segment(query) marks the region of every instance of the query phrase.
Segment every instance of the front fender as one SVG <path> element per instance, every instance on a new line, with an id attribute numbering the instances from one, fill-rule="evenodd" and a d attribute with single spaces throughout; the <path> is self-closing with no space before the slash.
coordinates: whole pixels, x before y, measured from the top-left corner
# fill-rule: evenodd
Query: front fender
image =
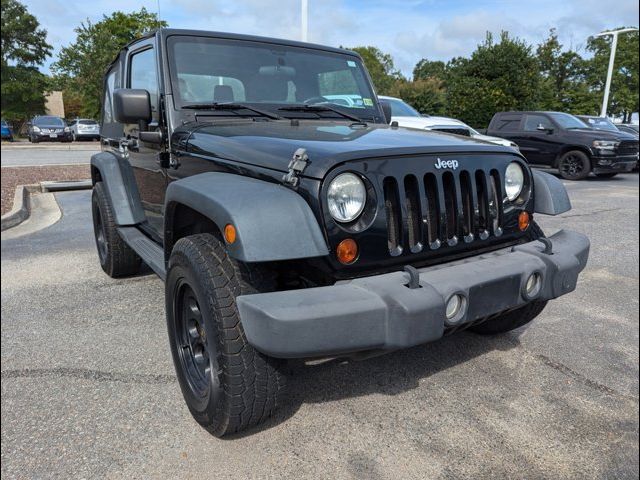
<path id="1" fill-rule="evenodd" d="M 324 256 L 329 253 L 324 237 L 316 219 L 306 201 L 294 191 L 281 185 L 232 174 L 217 172 L 209 172 L 174 181 L 167 188 L 165 200 L 165 212 L 175 211 L 171 207 L 177 204 L 185 205 L 211 220 L 221 231 L 227 223 L 234 225 L 237 232 L 236 242 L 227 246 L 229 254 L 238 260 L 245 262 L 255 262 L 274 261 Z M 165 217 L 165 239 L 173 220 Z"/>
<path id="2" fill-rule="evenodd" d="M 535 213 L 550 215 L 558 215 L 568 211 L 572 208 L 570 200 L 564 184 L 557 178 L 547 173 L 533 170 L 534 188 L 535 199 L 534 206 Z"/>
<path id="3" fill-rule="evenodd" d="M 91 158 L 92 181 L 94 185 L 99 178 L 103 182 L 114 213 L 116 224 L 120 226 L 130 226 L 145 222 L 145 217 L 135 179 L 129 163 L 112 152 L 105 151 L 95 154 Z"/>

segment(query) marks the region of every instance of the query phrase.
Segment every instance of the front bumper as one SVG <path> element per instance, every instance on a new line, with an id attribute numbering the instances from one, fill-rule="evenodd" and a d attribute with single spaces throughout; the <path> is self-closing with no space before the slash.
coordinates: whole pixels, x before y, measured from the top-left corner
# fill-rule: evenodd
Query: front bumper
<path id="1" fill-rule="evenodd" d="M 408 288 L 409 273 L 396 272 L 346 281 L 330 286 L 241 296 L 236 300 L 248 342 L 263 353 L 280 358 L 299 358 L 350 353 L 366 350 L 393 350 L 430 342 L 442 337 L 446 326 L 444 305 L 453 294 L 461 294 L 466 298 L 468 307 L 464 315 L 456 322 L 457 326 L 523 305 L 533 300 L 549 300 L 574 291 L 579 273 L 586 267 L 590 244 L 588 238 L 581 234 L 563 230 L 550 237 L 552 253 L 544 253 L 545 248 L 542 242 L 536 241 L 476 257 L 418 270 L 420 288 Z M 525 298 L 524 287 L 529 276 L 537 272 L 542 278 L 542 287 L 536 298 Z"/>
<path id="2" fill-rule="evenodd" d="M 71 141 L 73 137 L 72 132 L 53 133 L 34 133 L 30 134 L 40 142 L 47 141 Z"/>
<path id="3" fill-rule="evenodd" d="M 593 173 L 597 174 L 602 173 L 621 173 L 630 172 L 634 170 L 638 164 L 638 155 L 629 155 L 625 156 L 619 156 L 615 157 L 607 156 L 596 156 L 592 158 Z"/>

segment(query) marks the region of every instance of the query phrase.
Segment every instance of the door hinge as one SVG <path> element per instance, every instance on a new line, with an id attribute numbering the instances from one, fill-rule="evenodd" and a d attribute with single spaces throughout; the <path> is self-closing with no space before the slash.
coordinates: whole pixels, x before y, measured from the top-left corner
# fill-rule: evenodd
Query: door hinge
<path id="1" fill-rule="evenodd" d="M 285 174 L 282 179 L 285 184 L 295 187 L 297 187 L 299 183 L 299 175 L 303 173 L 305 169 L 310 162 L 305 148 L 298 148 L 295 152 L 288 166 L 288 173 Z"/>

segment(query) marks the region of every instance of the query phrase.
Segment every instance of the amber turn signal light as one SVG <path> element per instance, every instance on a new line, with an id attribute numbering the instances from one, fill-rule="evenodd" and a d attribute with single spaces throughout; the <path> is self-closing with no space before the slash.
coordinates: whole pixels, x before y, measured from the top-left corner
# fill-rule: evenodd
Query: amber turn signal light
<path id="1" fill-rule="evenodd" d="M 345 239 L 340 242 L 337 247 L 336 252 L 337 257 L 340 262 L 345 265 L 353 263 L 357 259 L 358 253 L 358 247 L 356 242 L 352 239 Z"/>
<path id="2" fill-rule="evenodd" d="M 529 227 L 530 221 L 530 217 L 528 213 L 529 212 L 524 211 L 519 214 L 518 221 L 519 230 L 524 231 Z"/>
<path id="3" fill-rule="evenodd" d="M 224 235 L 225 241 L 229 244 L 233 244 L 236 240 L 236 231 L 235 227 L 231 224 L 227 224 L 224 228 Z"/>

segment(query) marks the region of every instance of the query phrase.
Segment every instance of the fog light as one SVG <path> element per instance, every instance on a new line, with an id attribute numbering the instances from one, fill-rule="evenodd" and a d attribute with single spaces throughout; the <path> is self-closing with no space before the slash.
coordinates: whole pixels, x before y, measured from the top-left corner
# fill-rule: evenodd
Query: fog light
<path id="1" fill-rule="evenodd" d="M 352 239 L 345 239 L 340 242 L 337 247 L 336 252 L 337 257 L 340 262 L 344 264 L 349 264 L 353 263 L 357 259 L 358 253 L 358 247 L 356 242 Z"/>
<path id="2" fill-rule="evenodd" d="M 530 275 L 527 280 L 525 287 L 525 294 L 528 299 L 531 299 L 535 297 L 540 293 L 542 286 L 542 278 L 540 274 L 536 272 Z"/>
<path id="3" fill-rule="evenodd" d="M 451 296 L 446 305 L 446 310 L 445 312 L 446 318 L 449 322 L 454 323 L 460 320 L 464 315 L 466 310 L 466 306 L 467 302 L 465 297 L 460 294 L 455 294 Z"/>

